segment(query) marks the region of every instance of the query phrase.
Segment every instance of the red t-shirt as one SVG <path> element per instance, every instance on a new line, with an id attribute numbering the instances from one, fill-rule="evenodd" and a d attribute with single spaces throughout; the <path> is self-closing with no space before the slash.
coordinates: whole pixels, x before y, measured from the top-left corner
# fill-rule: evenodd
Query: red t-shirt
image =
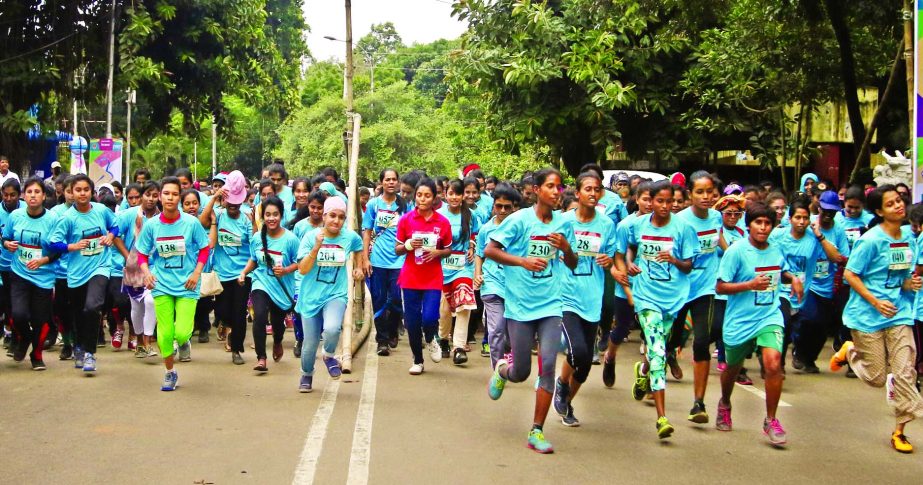
<path id="1" fill-rule="evenodd" d="M 424 239 L 424 247 L 433 247 L 441 249 L 451 246 L 452 242 L 451 226 L 448 220 L 442 215 L 434 212 L 428 220 L 423 218 L 415 209 L 400 218 L 397 226 L 396 241 L 402 244 L 408 240 L 417 237 Z M 442 290 L 443 284 L 443 277 L 441 260 L 435 260 L 421 264 L 417 264 L 415 254 L 411 251 L 406 255 L 398 280 L 399 287 L 406 289 L 429 290 Z"/>

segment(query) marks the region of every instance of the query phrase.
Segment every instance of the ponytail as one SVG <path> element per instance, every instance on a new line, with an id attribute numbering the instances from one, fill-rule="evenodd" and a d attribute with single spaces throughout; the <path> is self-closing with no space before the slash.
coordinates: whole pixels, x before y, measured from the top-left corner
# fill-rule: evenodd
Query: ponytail
<path id="1" fill-rule="evenodd" d="M 471 231 L 471 221 L 472 217 L 469 204 L 464 199 L 464 189 L 465 185 L 460 179 L 454 179 L 450 181 L 449 180 L 447 188 L 455 193 L 462 196 L 462 203 L 460 208 L 461 218 L 461 230 L 457 242 L 462 242 L 470 239 Z"/>

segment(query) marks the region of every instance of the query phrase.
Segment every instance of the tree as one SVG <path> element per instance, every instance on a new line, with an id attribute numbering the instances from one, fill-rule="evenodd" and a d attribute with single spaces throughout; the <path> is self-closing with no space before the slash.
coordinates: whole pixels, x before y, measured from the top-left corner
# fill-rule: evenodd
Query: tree
<path id="1" fill-rule="evenodd" d="M 367 65 L 375 65 L 379 63 L 388 55 L 393 53 L 403 46 L 402 40 L 395 27 L 392 22 L 386 22 L 381 24 L 372 24 L 371 28 L 369 33 L 361 38 L 356 45 L 356 49 L 360 54 Z"/>

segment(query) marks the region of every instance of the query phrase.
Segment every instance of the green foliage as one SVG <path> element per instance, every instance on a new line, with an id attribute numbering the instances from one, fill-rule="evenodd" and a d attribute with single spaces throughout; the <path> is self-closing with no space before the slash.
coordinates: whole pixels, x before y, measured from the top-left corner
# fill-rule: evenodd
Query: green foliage
<path id="1" fill-rule="evenodd" d="M 384 22 L 386 23 L 372 25 L 369 33 L 361 38 L 356 45 L 356 50 L 363 59 L 366 64 L 373 65 L 380 63 L 386 56 L 393 53 L 403 45 L 401 37 L 397 32 L 392 22 Z"/>

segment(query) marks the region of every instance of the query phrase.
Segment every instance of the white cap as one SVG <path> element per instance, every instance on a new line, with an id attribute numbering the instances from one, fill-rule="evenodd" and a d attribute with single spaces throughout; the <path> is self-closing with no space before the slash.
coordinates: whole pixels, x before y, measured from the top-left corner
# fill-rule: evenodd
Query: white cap
<path id="1" fill-rule="evenodd" d="M 60 162 L 56 161 L 54 161 L 53 163 L 52 161 L 51 167 L 52 169 L 57 168 L 61 168 L 62 166 Z"/>

